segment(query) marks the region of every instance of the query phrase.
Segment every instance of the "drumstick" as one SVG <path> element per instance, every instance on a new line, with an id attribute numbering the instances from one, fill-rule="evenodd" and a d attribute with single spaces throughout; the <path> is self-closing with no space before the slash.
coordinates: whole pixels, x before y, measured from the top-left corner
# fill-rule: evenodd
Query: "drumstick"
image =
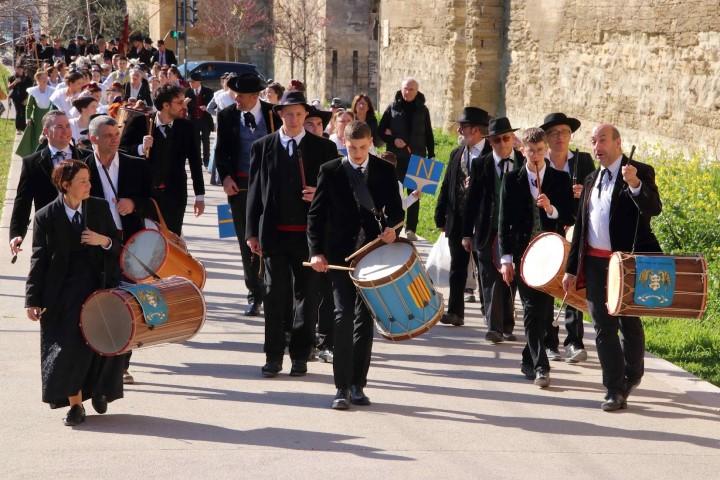
<path id="1" fill-rule="evenodd" d="M 552 323 L 553 328 L 554 327 L 558 327 L 559 325 L 559 316 L 566 304 L 566 300 L 568 295 L 568 292 L 566 292 L 563 298 L 562 303 L 554 320 Z"/>
<path id="2" fill-rule="evenodd" d="M 349 261 L 353 258 L 365 252 L 381 241 L 381 237 L 379 237 L 364 246 L 349 256 L 345 258 L 345 261 Z M 395 230 L 403 226 L 405 222 L 403 220 L 393 227 L 391 229 Z"/>
<path id="3" fill-rule="evenodd" d="M 355 268 L 329 264 L 327 269 L 334 270 L 349 271 L 353 271 L 354 269 Z M 302 265 L 306 267 L 310 267 L 313 265 L 309 262 L 303 262 Z"/>
<path id="4" fill-rule="evenodd" d="M 146 114 L 145 113 L 146 117 L 147 127 L 148 131 L 147 135 L 151 136 L 154 128 L 154 117 L 150 115 Z M 150 148 L 147 148 L 145 152 L 145 158 L 148 159 L 150 154 Z"/>

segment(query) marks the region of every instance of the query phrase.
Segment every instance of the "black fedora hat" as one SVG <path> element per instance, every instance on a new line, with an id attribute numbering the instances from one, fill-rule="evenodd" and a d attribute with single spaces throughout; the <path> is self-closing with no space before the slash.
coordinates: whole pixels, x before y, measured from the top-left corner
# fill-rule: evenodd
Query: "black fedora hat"
<path id="1" fill-rule="evenodd" d="M 324 110 L 321 110 L 316 107 L 311 105 L 306 118 L 316 117 L 320 118 L 323 124 L 323 128 L 326 128 L 329 123 L 332 116 L 332 112 Z"/>
<path id="2" fill-rule="evenodd" d="M 488 126 L 491 118 L 489 114 L 484 110 L 480 108 L 476 107 L 464 107 L 462 113 L 458 119 L 457 118 L 457 123 L 464 124 Z"/>
<path id="3" fill-rule="evenodd" d="M 273 106 L 273 110 L 276 112 L 280 111 L 283 107 L 294 105 L 301 105 L 309 112 L 311 107 L 307 104 L 305 96 L 302 92 L 296 91 L 285 92 L 279 104 Z"/>
<path id="4" fill-rule="evenodd" d="M 257 93 L 265 89 L 265 85 L 262 79 L 258 76 L 254 74 L 246 74 L 232 77 L 228 74 L 227 86 L 236 93 Z"/>
<path id="5" fill-rule="evenodd" d="M 512 128 L 509 119 L 506 117 L 499 117 L 492 119 L 489 123 L 488 133 L 487 137 L 488 137 L 514 132 L 520 129 L 516 128 Z"/>
<path id="6" fill-rule="evenodd" d="M 580 127 L 581 123 L 578 119 L 569 117 L 568 117 L 563 113 L 558 112 L 549 114 L 545 117 L 543 123 L 540 127 L 542 130 L 546 131 L 554 126 L 561 125 L 566 125 L 570 127 L 572 132 L 574 132 Z"/>
<path id="7" fill-rule="evenodd" d="M 199 72 L 192 72 L 190 75 L 190 80 L 193 81 L 202 81 L 202 74 Z"/>

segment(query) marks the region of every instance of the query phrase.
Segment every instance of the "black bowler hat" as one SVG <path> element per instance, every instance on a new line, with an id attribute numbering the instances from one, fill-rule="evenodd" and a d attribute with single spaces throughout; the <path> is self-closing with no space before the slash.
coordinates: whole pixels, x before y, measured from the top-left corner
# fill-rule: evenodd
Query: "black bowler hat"
<path id="1" fill-rule="evenodd" d="M 258 93 L 265 89 L 265 85 L 261 78 L 254 74 L 247 74 L 231 77 L 228 75 L 228 80 L 227 84 L 230 89 L 237 93 Z"/>
<path id="2" fill-rule="evenodd" d="M 192 72 L 190 75 L 190 80 L 193 81 L 200 81 L 202 80 L 202 76 L 200 72 Z"/>
<path id="3" fill-rule="evenodd" d="M 302 92 L 296 91 L 285 92 L 279 104 L 273 106 L 273 109 L 276 113 L 286 106 L 297 105 L 301 105 L 309 112 L 311 107 L 307 104 L 305 96 Z"/>
<path id="4" fill-rule="evenodd" d="M 323 124 L 323 128 L 326 128 L 332 116 L 332 112 L 324 110 L 321 110 L 316 107 L 311 105 L 306 118 L 317 117 L 321 119 Z"/>
<path id="5" fill-rule="evenodd" d="M 506 117 L 497 117 L 499 118 L 492 119 L 489 123 L 488 133 L 487 137 L 488 137 L 514 132 L 520 129 L 516 128 L 512 128 L 509 119 Z"/>
<path id="6" fill-rule="evenodd" d="M 457 123 L 462 124 L 479 125 L 487 127 L 490 121 L 490 115 L 484 110 L 480 108 L 476 107 L 464 107 L 462 113 L 460 117 L 457 121 Z"/>
<path id="7" fill-rule="evenodd" d="M 566 125 L 570 127 L 572 132 L 574 132 L 580 127 L 581 123 L 578 119 L 574 118 L 568 117 L 563 113 L 558 112 L 556 113 L 552 113 L 548 115 L 544 118 L 544 123 L 539 127 L 543 130 L 546 131 L 552 127 L 559 125 Z"/>

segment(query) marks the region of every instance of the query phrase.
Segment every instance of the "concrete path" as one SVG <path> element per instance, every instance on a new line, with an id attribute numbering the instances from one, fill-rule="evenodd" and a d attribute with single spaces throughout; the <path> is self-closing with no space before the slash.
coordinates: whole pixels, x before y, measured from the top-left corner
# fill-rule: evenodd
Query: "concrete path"
<path id="1" fill-rule="evenodd" d="M 0 231 L 0 406 L 0 477 L 9 479 L 46 478 L 373 478 L 464 478 L 513 479 L 525 478 L 620 479 L 715 479 L 720 475 L 720 390 L 661 360 L 648 356 L 643 383 L 631 399 L 629 410 L 605 414 L 599 407 L 604 393 L 591 333 L 587 333 L 590 361 L 577 366 L 553 361 L 551 388 L 540 390 L 522 377 L 519 368 L 522 340 L 494 346 L 484 343 L 484 324 L 477 304 L 470 304 L 465 328 L 438 326 L 416 340 L 396 343 L 376 338 L 367 392 L 374 405 L 339 413 L 328 408 L 334 393 L 331 364 L 309 363 L 309 376 L 298 379 L 288 377 L 289 360 L 278 379 L 261 379 L 263 319 L 244 317 L 245 296 L 238 245 L 232 239 L 217 239 L 215 206 L 225 200 L 218 186 L 207 189 L 208 212 L 200 218 L 186 216 L 186 235 L 191 252 L 207 266 L 209 276 L 205 291 L 209 314 L 202 332 L 189 342 L 135 351 L 132 370 L 138 383 L 126 388 L 125 398 L 110 404 L 108 415 L 96 416 L 88 404 L 88 421 L 75 430 L 61 425 L 64 410 L 50 410 L 40 400 L 39 342 L 38 325 L 25 319 L 23 305 L 29 250 L 25 250 L 15 265 L 9 264 L 7 230 L 20 162 L 14 159 Z"/>

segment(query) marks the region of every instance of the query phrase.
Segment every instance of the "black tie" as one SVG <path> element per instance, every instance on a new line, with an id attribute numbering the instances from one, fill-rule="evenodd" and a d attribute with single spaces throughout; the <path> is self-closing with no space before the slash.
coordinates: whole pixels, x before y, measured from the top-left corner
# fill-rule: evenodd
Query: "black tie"
<path id="1" fill-rule="evenodd" d="M 167 124 L 160 124 L 162 125 L 158 125 L 158 127 L 165 138 L 166 137 L 167 137 L 169 133 L 169 128 L 171 127 Z"/>
<path id="2" fill-rule="evenodd" d="M 254 115 L 250 112 L 246 112 L 243 114 L 244 118 L 245 126 L 250 129 L 254 131 L 257 127 L 257 126 Z"/>
<path id="3" fill-rule="evenodd" d="M 81 233 L 82 231 L 82 216 L 80 212 L 76 211 L 72 219 L 72 225 L 74 229 L 77 233 Z"/>
<path id="4" fill-rule="evenodd" d="M 510 163 L 511 161 L 511 159 L 507 158 L 506 159 L 502 159 L 499 163 L 500 171 L 500 177 L 502 180 L 504 173 L 506 173 L 506 164 Z"/>
<path id="5" fill-rule="evenodd" d="M 364 169 L 361 165 L 361 167 L 358 167 L 356 170 L 359 175 L 362 176 L 364 175 Z"/>
<path id="6" fill-rule="evenodd" d="M 606 168 L 605 168 L 601 170 L 600 179 L 600 180 L 597 186 L 598 192 L 598 198 L 600 198 L 603 188 L 603 186 L 605 174 L 607 174 L 608 180 L 609 183 L 612 179 L 612 173 Z"/>
<path id="7" fill-rule="evenodd" d="M 294 139 L 290 139 L 287 146 L 287 150 L 288 156 L 292 158 L 297 149 L 297 145 L 295 140 Z"/>
<path id="8" fill-rule="evenodd" d="M 537 179 L 531 179 L 531 182 L 532 186 L 537 188 Z"/>
<path id="9" fill-rule="evenodd" d="M 65 153 L 62 151 L 58 151 L 53 155 L 52 159 L 53 161 L 53 165 L 55 165 L 61 162 L 65 159 Z"/>

